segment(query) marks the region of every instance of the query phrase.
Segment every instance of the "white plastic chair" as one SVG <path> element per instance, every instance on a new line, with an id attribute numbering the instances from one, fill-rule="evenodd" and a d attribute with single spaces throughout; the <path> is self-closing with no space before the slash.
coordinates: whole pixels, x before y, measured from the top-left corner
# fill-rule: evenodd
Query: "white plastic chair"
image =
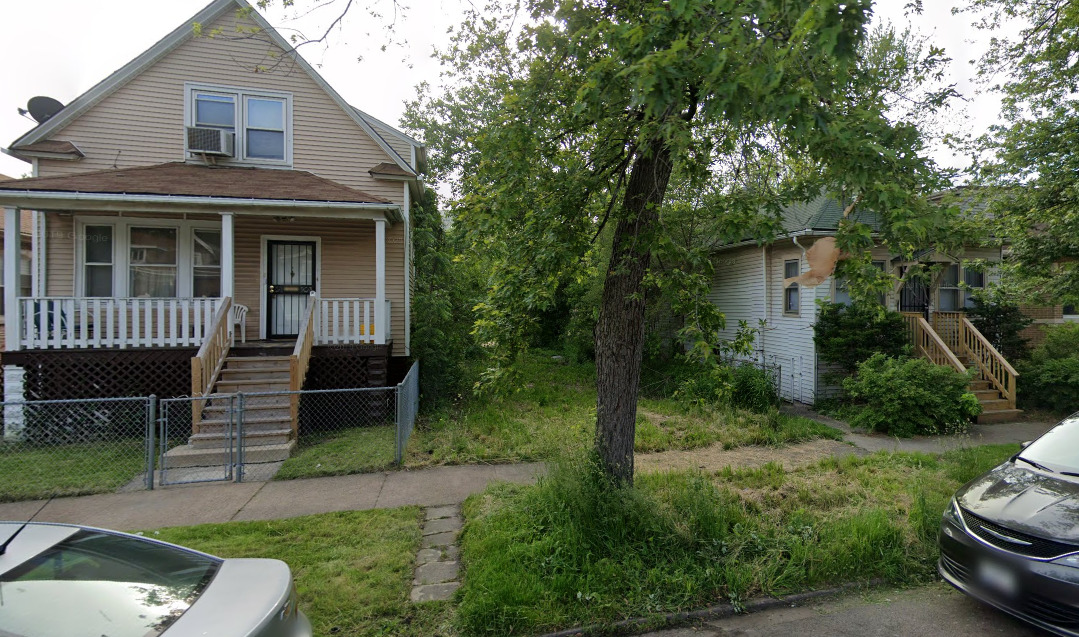
<path id="1" fill-rule="evenodd" d="M 240 331 L 242 343 L 246 343 L 246 316 L 250 308 L 242 304 L 232 304 L 232 321 L 234 326 L 238 324 Z M 235 346 L 235 327 L 232 334 L 232 341 L 231 345 Z"/>

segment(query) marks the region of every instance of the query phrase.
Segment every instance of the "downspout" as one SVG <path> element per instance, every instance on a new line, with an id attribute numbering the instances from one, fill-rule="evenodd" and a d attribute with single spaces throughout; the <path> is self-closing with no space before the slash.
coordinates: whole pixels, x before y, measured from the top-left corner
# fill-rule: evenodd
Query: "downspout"
<path id="1" fill-rule="evenodd" d="M 765 335 L 765 331 L 769 323 L 770 316 L 769 311 L 770 304 L 769 285 L 767 262 L 767 245 L 762 245 L 762 271 L 763 293 L 763 315 L 761 329 L 759 336 L 760 364 L 766 365 L 765 344 L 764 339 Z"/>

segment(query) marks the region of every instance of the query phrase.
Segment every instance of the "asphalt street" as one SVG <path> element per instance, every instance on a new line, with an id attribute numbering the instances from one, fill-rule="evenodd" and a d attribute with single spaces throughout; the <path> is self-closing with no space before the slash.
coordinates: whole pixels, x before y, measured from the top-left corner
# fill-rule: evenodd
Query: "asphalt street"
<path id="1" fill-rule="evenodd" d="M 951 637 L 1043 637 L 1048 634 L 1025 624 L 1004 613 L 962 595 L 945 584 L 941 583 L 914 589 L 875 591 L 793 607 L 783 607 L 704 623 L 698 625 L 647 633 L 644 637 L 762 637 L 795 635 L 799 637 L 896 637 L 944 635 Z"/>

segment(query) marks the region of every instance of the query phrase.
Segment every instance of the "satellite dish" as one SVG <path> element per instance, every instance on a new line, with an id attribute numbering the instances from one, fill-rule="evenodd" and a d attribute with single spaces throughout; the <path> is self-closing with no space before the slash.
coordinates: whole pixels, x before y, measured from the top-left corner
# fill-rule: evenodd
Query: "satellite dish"
<path id="1" fill-rule="evenodd" d="M 55 99 L 45 96 L 38 96 L 31 98 L 28 102 L 28 110 L 31 116 L 40 124 L 51 118 L 65 106 L 62 103 Z"/>

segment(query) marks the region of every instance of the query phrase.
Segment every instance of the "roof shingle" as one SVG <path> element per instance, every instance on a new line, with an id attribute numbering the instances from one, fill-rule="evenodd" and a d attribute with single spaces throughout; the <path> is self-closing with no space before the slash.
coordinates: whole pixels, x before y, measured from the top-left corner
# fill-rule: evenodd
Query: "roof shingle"
<path id="1" fill-rule="evenodd" d="M 207 197 L 247 199 L 356 203 L 393 203 L 388 200 L 323 178 L 306 171 L 280 169 L 210 166 L 174 162 L 149 166 L 92 172 L 74 175 L 34 178 L 0 182 L 0 191 L 41 191 Z"/>

